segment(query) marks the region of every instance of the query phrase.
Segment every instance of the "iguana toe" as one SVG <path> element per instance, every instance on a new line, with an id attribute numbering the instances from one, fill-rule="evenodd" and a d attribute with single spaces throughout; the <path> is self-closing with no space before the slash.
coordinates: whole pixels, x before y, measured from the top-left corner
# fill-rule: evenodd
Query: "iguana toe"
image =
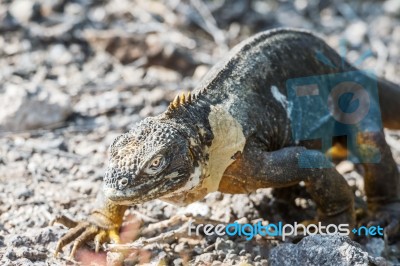
<path id="1" fill-rule="evenodd" d="M 400 202 L 392 202 L 394 203 L 389 203 L 375 208 L 369 216 L 360 222 L 360 225 L 367 225 L 368 227 L 375 226 L 379 226 L 384 228 L 383 233 L 386 242 L 390 243 L 394 241 L 400 241 Z"/>
<path id="2" fill-rule="evenodd" d="M 73 259 L 75 256 L 78 249 L 83 245 L 89 241 L 94 240 L 96 253 L 100 250 L 100 246 L 105 243 L 111 241 L 115 243 L 119 243 L 120 242 L 118 233 L 120 225 L 114 223 L 110 220 L 105 222 L 104 217 L 100 220 L 101 219 L 92 219 L 97 217 L 92 217 L 90 222 L 86 221 L 82 221 L 78 222 L 72 220 L 64 216 L 60 216 L 55 219 L 52 223 L 60 223 L 70 228 L 70 229 L 58 242 L 55 252 L 55 256 L 67 245 L 73 242 L 73 246 L 70 254 L 70 258 Z"/>

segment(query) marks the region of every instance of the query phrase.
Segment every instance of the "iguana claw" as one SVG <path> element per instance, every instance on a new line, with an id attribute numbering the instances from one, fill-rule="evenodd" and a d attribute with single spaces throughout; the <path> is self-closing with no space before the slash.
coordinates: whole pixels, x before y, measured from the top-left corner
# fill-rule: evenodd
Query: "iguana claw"
<path id="1" fill-rule="evenodd" d="M 102 244 L 108 242 L 120 243 L 119 232 L 122 222 L 126 206 L 117 205 L 107 199 L 103 204 L 103 208 L 93 211 L 86 221 L 75 221 L 63 215 L 57 216 L 50 224 L 59 223 L 64 225 L 70 229 L 58 242 L 55 252 L 55 256 L 67 245 L 72 242 L 74 242 L 70 256 L 71 260 L 74 258 L 77 251 L 82 245 L 91 240 L 94 240 L 96 253 L 98 252 Z"/>
<path id="2" fill-rule="evenodd" d="M 394 203 L 389 203 L 381 206 L 375 210 L 373 212 L 370 216 L 360 222 L 361 225 L 367 225 L 368 227 L 375 226 L 380 226 L 384 228 L 383 232 L 385 241 L 389 243 L 395 240 L 400 238 L 400 202 L 392 202 Z"/>
<path id="3" fill-rule="evenodd" d="M 75 257 L 77 250 L 84 244 L 88 241 L 93 239 L 95 243 L 95 247 L 96 252 L 98 252 L 102 244 L 111 241 L 115 243 L 120 243 L 118 232 L 119 232 L 119 225 L 116 226 L 110 222 L 109 224 L 102 226 L 91 222 L 85 221 L 76 222 L 69 218 L 63 215 L 57 217 L 53 220 L 51 224 L 59 223 L 64 225 L 70 229 L 58 242 L 54 255 L 57 256 L 60 251 L 67 245 L 73 241 L 73 247 L 69 257 L 72 259 Z"/>

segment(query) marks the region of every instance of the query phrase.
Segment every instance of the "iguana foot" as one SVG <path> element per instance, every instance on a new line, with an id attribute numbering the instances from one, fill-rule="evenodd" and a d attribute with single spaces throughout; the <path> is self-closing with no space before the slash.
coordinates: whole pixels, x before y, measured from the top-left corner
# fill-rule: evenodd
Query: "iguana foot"
<path id="1" fill-rule="evenodd" d="M 77 251 L 82 245 L 91 240 L 94 240 L 95 244 L 95 251 L 98 252 L 102 244 L 111 241 L 115 243 L 120 243 L 119 234 L 120 223 L 113 221 L 105 216 L 95 212 L 89 217 L 88 221 L 83 221 L 77 222 L 63 215 L 56 217 L 51 223 L 52 226 L 55 223 L 59 223 L 64 225 L 70 229 L 58 242 L 54 255 L 57 256 L 61 249 L 73 241 L 74 241 L 72 250 L 70 254 L 70 258 L 73 259 Z"/>
<path id="2" fill-rule="evenodd" d="M 383 232 L 385 240 L 390 243 L 396 241 L 400 241 L 400 202 L 392 202 L 375 208 L 370 216 L 360 223 L 369 226 L 380 226 L 384 228 Z"/>

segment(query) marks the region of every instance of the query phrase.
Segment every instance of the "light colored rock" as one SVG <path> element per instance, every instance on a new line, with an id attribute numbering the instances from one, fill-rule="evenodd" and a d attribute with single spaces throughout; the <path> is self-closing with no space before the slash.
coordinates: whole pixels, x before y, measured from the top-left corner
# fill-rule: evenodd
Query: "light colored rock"
<path id="1" fill-rule="evenodd" d="M 23 87 L 10 84 L 8 84 L 5 89 L 4 93 L 0 95 L 0 131 L 17 131 L 34 129 L 51 125 L 64 121 L 72 111 L 70 104 L 70 97 L 60 91 L 47 89 L 45 90 L 39 87 L 33 90 L 29 90 Z"/>
<path id="2" fill-rule="evenodd" d="M 390 14 L 396 15 L 400 15 L 400 1 L 396 0 L 387 0 L 383 5 L 383 7 L 384 11 Z"/>
<path id="3" fill-rule="evenodd" d="M 117 252 L 107 252 L 107 265 L 112 265 L 116 266 L 123 265 L 124 257 L 125 256 L 121 253 Z"/>
<path id="4" fill-rule="evenodd" d="M 67 49 L 64 45 L 60 44 L 54 44 L 56 45 L 52 45 L 49 49 L 48 56 L 49 61 L 54 64 L 59 65 L 64 65 L 68 64 L 73 60 L 72 55 Z"/>
<path id="5" fill-rule="evenodd" d="M 345 35 L 346 41 L 350 42 L 352 46 L 360 46 L 363 42 L 366 35 L 368 31 L 368 27 L 366 23 L 362 21 L 356 21 L 348 26 L 345 32 Z"/>
<path id="6" fill-rule="evenodd" d="M 384 240 L 381 238 L 370 238 L 366 244 L 365 243 L 365 248 L 368 253 L 372 256 L 378 257 L 382 256 L 384 252 L 385 246 Z"/>
<path id="7" fill-rule="evenodd" d="M 10 6 L 9 10 L 12 16 L 18 20 L 20 22 L 24 23 L 29 22 L 30 19 L 33 13 L 33 6 L 35 2 L 30 0 L 15 0 L 17 1 L 12 1 L 12 3 Z"/>
<path id="8" fill-rule="evenodd" d="M 226 255 L 227 251 L 227 250 L 234 249 L 236 248 L 237 244 L 231 240 L 225 240 L 221 237 L 218 237 L 215 243 L 215 250 L 219 251 L 223 251 Z"/>
<path id="9" fill-rule="evenodd" d="M 151 82 L 155 82 L 159 81 L 164 82 L 178 82 L 182 79 L 181 75 L 177 72 L 171 69 L 166 68 L 161 66 L 152 66 L 148 68 L 145 78 L 144 79 L 144 80 L 151 83 Z"/>
<path id="10" fill-rule="evenodd" d="M 269 257 L 270 265 L 277 265 L 281 266 L 286 265 L 349 265 L 360 266 L 369 265 L 370 259 L 368 253 L 362 250 L 361 246 L 346 236 L 329 236 L 315 235 L 306 237 L 297 244 L 283 244 L 272 249 Z"/>
<path id="11" fill-rule="evenodd" d="M 194 80 L 201 80 L 206 74 L 209 70 L 210 68 L 208 66 L 204 65 L 201 65 L 197 67 L 194 72 L 193 77 Z"/>
<path id="12" fill-rule="evenodd" d="M 212 253 L 204 253 L 196 257 L 195 261 L 196 263 L 200 263 L 200 262 L 205 264 L 213 262 L 217 257 L 217 255 Z"/>
<path id="13" fill-rule="evenodd" d="M 116 109 L 120 103 L 120 98 L 117 91 L 109 91 L 96 95 L 86 94 L 82 95 L 78 103 L 74 106 L 74 110 L 84 115 L 91 116 L 96 116 L 112 111 Z"/>
<path id="14" fill-rule="evenodd" d="M 340 174 L 344 174 L 350 172 L 354 170 L 354 164 L 350 161 L 344 161 L 340 162 L 336 167 L 336 169 Z"/>
<path id="15" fill-rule="evenodd" d="M 195 202 L 191 204 L 190 204 L 184 208 L 180 209 L 178 213 L 179 214 L 186 214 L 184 215 L 190 214 L 194 216 L 209 217 L 210 213 L 210 209 L 209 206 L 201 202 Z"/>

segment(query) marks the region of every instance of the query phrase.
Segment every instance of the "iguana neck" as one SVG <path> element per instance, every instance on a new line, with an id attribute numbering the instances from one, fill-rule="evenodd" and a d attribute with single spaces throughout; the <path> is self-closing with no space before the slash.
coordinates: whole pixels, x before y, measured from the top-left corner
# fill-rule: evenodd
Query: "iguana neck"
<path id="1" fill-rule="evenodd" d="M 209 116 L 212 106 L 211 102 L 207 98 L 206 96 L 198 94 L 190 103 L 182 103 L 174 109 L 167 111 L 160 116 L 160 121 L 169 124 L 180 132 L 187 140 L 191 151 L 194 158 L 195 164 L 198 163 L 204 162 L 206 146 L 207 147 L 211 146 L 214 136 L 210 125 Z"/>

